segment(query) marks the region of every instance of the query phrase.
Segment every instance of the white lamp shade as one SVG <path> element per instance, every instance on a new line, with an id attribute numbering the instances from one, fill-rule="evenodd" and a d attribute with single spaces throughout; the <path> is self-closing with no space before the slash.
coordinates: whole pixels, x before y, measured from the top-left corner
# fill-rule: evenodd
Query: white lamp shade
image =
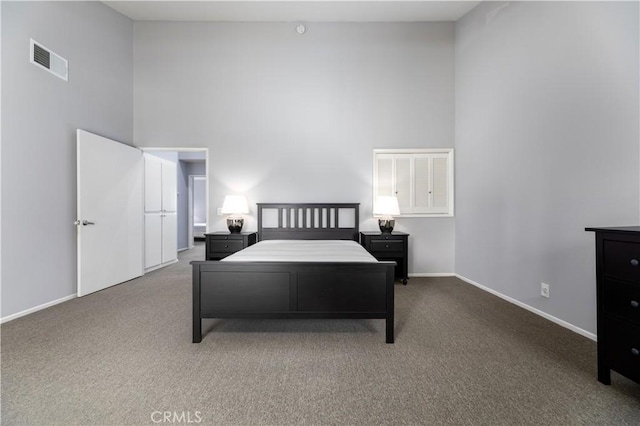
<path id="1" fill-rule="evenodd" d="M 245 196 L 233 195 L 227 195 L 224 200 L 223 205 L 221 209 L 221 214 L 248 214 L 249 210 L 247 200 Z"/>
<path id="2" fill-rule="evenodd" d="M 395 216 L 400 215 L 400 211 L 398 202 L 397 197 L 393 196 L 377 196 L 374 204 L 373 213 L 374 215 L 387 216 Z"/>

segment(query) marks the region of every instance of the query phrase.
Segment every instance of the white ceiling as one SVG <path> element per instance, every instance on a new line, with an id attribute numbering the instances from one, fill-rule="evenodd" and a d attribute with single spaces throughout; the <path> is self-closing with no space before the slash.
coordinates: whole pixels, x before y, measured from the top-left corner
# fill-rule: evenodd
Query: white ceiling
<path id="1" fill-rule="evenodd" d="M 434 21 L 456 21 L 479 3 L 479 1 L 405 1 L 397 0 L 357 1 L 321 1 L 305 0 L 271 1 L 267 0 L 251 1 L 238 0 L 230 1 L 212 0 L 208 1 L 104 1 L 103 3 L 135 21 L 207 21 L 230 22 L 411 22 Z"/>

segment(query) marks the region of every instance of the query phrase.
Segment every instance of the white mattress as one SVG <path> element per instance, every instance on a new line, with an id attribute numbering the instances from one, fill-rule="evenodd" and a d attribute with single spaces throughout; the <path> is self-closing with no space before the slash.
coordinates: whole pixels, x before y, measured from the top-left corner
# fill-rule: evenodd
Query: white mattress
<path id="1" fill-rule="evenodd" d="M 354 241 L 336 240 L 265 240 L 255 244 L 226 257 L 221 261 L 262 262 L 353 262 L 374 263 L 378 261 L 360 245 Z"/>

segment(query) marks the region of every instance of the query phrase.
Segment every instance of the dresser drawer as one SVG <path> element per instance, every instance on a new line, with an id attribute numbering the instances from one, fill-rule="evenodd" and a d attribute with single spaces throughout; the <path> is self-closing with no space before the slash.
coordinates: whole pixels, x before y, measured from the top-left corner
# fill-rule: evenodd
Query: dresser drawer
<path id="1" fill-rule="evenodd" d="M 631 379 L 636 381 L 640 381 L 640 326 L 635 326 L 623 321 L 606 316 L 605 321 L 606 358 L 611 368 Z"/>
<path id="2" fill-rule="evenodd" d="M 243 248 L 243 244 L 242 240 L 238 241 L 239 240 L 226 240 L 228 241 L 212 239 L 208 247 L 208 251 L 211 253 L 233 253 L 242 249 Z"/>
<path id="3" fill-rule="evenodd" d="M 638 285 L 606 279 L 604 282 L 603 293 L 603 306 L 605 313 L 617 316 L 633 322 L 640 326 L 640 285 Z"/>
<path id="4" fill-rule="evenodd" d="M 640 243 L 622 241 L 604 240 L 603 270 L 604 274 L 614 277 L 640 283 Z"/>
<path id="5" fill-rule="evenodd" d="M 230 241 L 228 240 L 242 241 L 242 235 L 240 234 L 228 235 L 230 234 L 223 234 L 219 235 L 207 235 L 207 239 L 208 238 L 212 241 Z"/>
<path id="6" fill-rule="evenodd" d="M 382 241 L 376 240 L 371 242 L 370 249 L 371 253 L 376 254 L 397 254 L 402 255 L 404 247 L 402 240 L 396 240 Z"/>
<path id="7" fill-rule="evenodd" d="M 403 240 L 403 236 L 399 235 L 385 234 L 377 234 L 379 235 L 375 235 L 369 236 L 369 237 L 372 242 L 385 241 L 395 241 L 402 242 Z"/>

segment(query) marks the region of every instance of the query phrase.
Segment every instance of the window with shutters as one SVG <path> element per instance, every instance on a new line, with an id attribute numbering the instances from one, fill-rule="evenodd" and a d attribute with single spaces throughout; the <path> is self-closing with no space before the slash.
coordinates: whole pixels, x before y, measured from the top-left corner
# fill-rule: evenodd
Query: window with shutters
<path id="1" fill-rule="evenodd" d="M 453 190 L 453 149 L 375 149 L 374 154 L 374 201 L 376 196 L 396 196 L 400 207 L 401 216 L 453 216 L 454 197 Z"/>

